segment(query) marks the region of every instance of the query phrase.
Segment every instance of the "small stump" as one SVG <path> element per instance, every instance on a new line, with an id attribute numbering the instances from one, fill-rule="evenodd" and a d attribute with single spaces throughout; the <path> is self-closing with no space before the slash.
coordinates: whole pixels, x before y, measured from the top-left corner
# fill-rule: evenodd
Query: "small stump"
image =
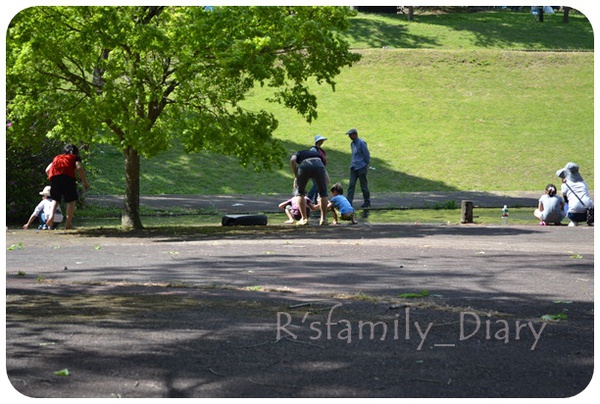
<path id="1" fill-rule="evenodd" d="M 468 200 L 462 200 L 461 203 L 461 223 L 465 224 L 466 223 L 473 223 L 473 202 Z"/>

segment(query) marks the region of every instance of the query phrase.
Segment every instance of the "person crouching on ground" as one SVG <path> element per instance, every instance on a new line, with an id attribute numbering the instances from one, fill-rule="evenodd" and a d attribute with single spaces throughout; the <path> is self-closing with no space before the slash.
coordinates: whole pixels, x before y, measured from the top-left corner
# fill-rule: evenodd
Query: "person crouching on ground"
<path id="1" fill-rule="evenodd" d="M 581 222 L 588 222 L 588 225 L 593 225 L 593 221 L 589 221 L 587 211 L 594 208 L 593 202 L 590 196 L 587 184 L 579 172 L 579 166 L 575 163 L 569 161 L 565 167 L 557 171 L 556 175 L 562 179 L 561 192 L 566 204 L 568 204 L 567 216 L 570 221 L 569 226 L 576 226 Z"/>
<path id="2" fill-rule="evenodd" d="M 552 184 L 548 184 L 545 190 L 545 194 L 541 196 L 538 203 L 538 207 L 534 212 L 534 216 L 540 220 L 540 225 L 546 225 L 553 222 L 556 225 L 560 225 L 565 216 L 564 209 L 564 202 L 557 194 L 557 190 L 556 186 Z"/>
<path id="3" fill-rule="evenodd" d="M 51 197 L 53 200 L 53 208 L 51 216 L 47 220 L 47 226 L 52 227 L 54 223 L 54 219 L 56 208 L 63 198 L 67 204 L 65 229 L 73 229 L 72 222 L 76 204 L 78 198 L 76 176 L 77 171 L 86 190 L 90 188 L 85 176 L 78 148 L 72 144 L 67 144 L 64 149 L 62 154 L 56 156 L 46 169 L 46 172 L 51 183 Z"/>
<path id="4" fill-rule="evenodd" d="M 52 212 L 53 207 L 52 203 L 53 201 L 50 196 L 51 194 L 51 186 L 47 186 L 39 193 L 42 197 L 42 201 L 37 205 L 27 223 L 22 227 L 27 230 L 37 217 L 40 223 L 38 227 L 39 230 L 54 229 L 62 222 L 63 216 L 59 206 L 58 206 L 54 215 L 54 221 L 53 225 L 49 227 L 47 224 L 47 219 Z"/>
<path id="5" fill-rule="evenodd" d="M 355 211 L 354 209 L 348 200 L 343 194 L 343 188 L 339 182 L 333 185 L 330 189 L 330 191 L 333 195 L 328 204 L 328 208 L 332 213 L 333 220 L 333 224 L 338 224 L 338 214 L 335 210 L 339 211 L 339 219 L 347 221 L 351 221 L 351 224 L 357 224 L 355 216 Z"/>
<path id="6" fill-rule="evenodd" d="M 297 199 L 302 217 L 295 225 L 308 225 L 308 217 L 306 213 L 306 201 L 304 197 L 307 195 L 306 188 L 309 179 L 314 179 L 318 187 L 319 203 L 321 214 L 319 225 L 327 225 L 327 212 L 328 196 L 327 185 L 329 181 L 329 177 L 321 156 L 319 152 L 315 150 L 301 150 L 290 157 L 290 164 L 294 177 L 294 194 Z"/>
<path id="7" fill-rule="evenodd" d="M 281 209 L 287 214 L 288 220 L 283 224 L 293 224 L 294 222 L 302 219 L 302 216 L 300 212 L 300 207 L 298 204 L 298 198 L 293 197 L 283 202 L 277 206 Z M 311 211 L 317 210 L 318 206 L 314 204 L 311 199 L 305 196 L 306 208 L 306 214 L 307 218 L 310 217 Z"/>

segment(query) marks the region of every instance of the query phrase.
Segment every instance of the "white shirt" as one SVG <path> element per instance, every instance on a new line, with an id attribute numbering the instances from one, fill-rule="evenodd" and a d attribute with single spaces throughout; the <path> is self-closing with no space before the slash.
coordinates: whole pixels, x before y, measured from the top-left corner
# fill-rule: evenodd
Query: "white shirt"
<path id="1" fill-rule="evenodd" d="M 52 212 L 52 204 L 53 200 L 47 197 L 38 204 L 34 210 L 34 214 L 39 217 L 43 211 L 47 221 Z M 63 218 L 62 212 L 59 205 L 57 207 L 54 218 L 54 223 L 62 222 Z"/>

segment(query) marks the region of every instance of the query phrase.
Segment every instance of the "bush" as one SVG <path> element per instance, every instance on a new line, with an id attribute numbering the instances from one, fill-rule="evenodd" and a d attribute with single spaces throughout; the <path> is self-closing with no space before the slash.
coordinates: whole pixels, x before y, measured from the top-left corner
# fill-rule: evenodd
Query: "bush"
<path id="1" fill-rule="evenodd" d="M 45 170 L 54 157 L 62 148 L 62 142 L 54 140 L 45 140 L 40 149 L 36 150 L 31 146 L 22 146 L 9 141 L 7 136 L 6 147 L 6 214 L 7 222 L 11 223 L 20 222 L 25 223 L 40 200 L 39 192 L 49 183 Z"/>
<path id="2" fill-rule="evenodd" d="M 6 147 L 6 212 L 7 224 L 26 223 L 34 208 L 41 199 L 39 192 L 46 186 L 50 184 L 45 172 L 46 168 L 57 154 L 61 153 L 64 147 L 64 142 L 57 140 L 45 139 L 41 146 L 22 145 L 10 141 L 7 136 Z M 84 193 L 79 189 L 78 207 L 82 207 L 84 203 Z M 83 145 L 80 149 L 80 153 L 87 149 Z M 82 161 L 87 160 L 82 154 Z"/>

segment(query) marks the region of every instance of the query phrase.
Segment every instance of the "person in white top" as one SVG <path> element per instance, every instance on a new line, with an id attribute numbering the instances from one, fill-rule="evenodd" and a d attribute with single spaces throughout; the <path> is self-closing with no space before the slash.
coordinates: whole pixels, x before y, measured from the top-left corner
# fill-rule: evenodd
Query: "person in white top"
<path id="1" fill-rule="evenodd" d="M 562 179 L 561 192 L 568 206 L 567 216 L 571 222 L 568 226 L 577 226 L 579 222 L 584 222 L 588 221 L 587 209 L 594 209 L 594 205 L 589 193 L 588 186 L 579 172 L 579 166 L 575 163 L 569 161 L 565 167 L 557 171 L 556 175 Z M 594 222 L 588 222 L 590 226 Z"/>
<path id="2" fill-rule="evenodd" d="M 27 230 L 37 217 L 40 223 L 37 229 L 50 229 L 47 225 L 47 220 L 50 216 L 52 212 L 53 207 L 52 203 L 53 201 L 50 196 L 51 186 L 47 186 L 39 193 L 42 197 L 42 201 L 37 205 L 29 219 L 27 223 L 22 227 Z M 63 220 L 63 216 L 59 205 L 54 216 L 54 223 L 51 227 L 51 229 L 55 229 Z"/>

